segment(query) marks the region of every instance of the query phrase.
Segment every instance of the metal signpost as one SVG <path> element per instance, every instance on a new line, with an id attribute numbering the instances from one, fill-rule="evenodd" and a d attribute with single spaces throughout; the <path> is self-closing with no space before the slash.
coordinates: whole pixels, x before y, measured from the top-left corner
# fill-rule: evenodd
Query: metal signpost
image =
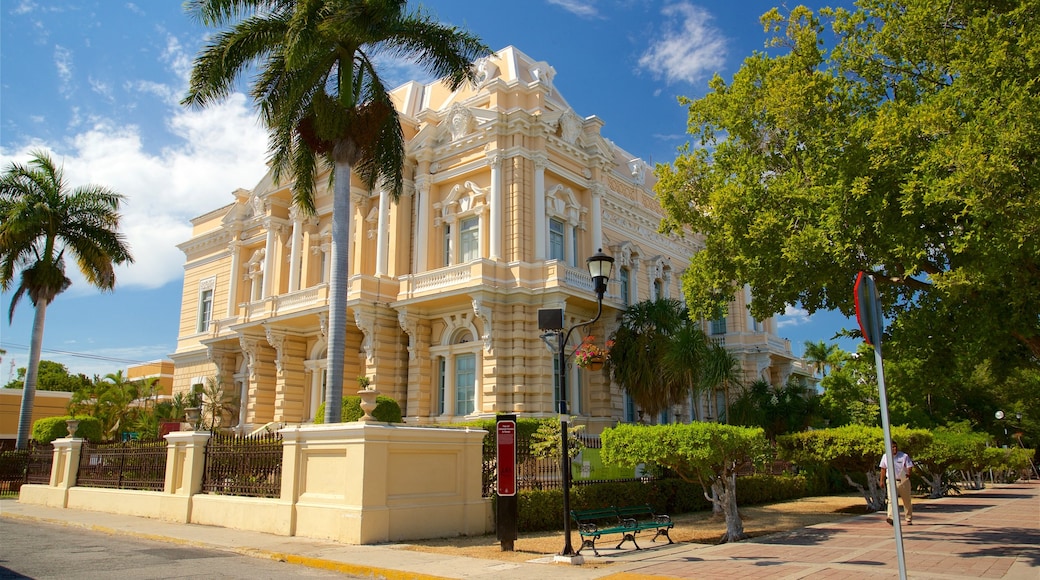
<path id="1" fill-rule="evenodd" d="M 881 305 L 873 277 L 860 272 L 857 277 L 854 292 L 857 320 L 866 342 L 874 348 L 879 390 L 880 409 L 883 429 L 885 453 L 887 469 L 887 486 L 896 544 L 899 573 L 901 580 L 907 579 L 896 486 L 896 474 L 889 419 L 881 349 L 882 327 Z"/>

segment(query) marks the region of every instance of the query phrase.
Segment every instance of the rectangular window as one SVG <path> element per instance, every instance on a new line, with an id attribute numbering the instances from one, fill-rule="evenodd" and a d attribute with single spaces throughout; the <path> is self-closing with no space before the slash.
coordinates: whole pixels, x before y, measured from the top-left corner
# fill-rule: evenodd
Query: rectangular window
<path id="1" fill-rule="evenodd" d="M 479 217 L 473 217 L 462 220 L 460 226 L 460 263 L 466 263 L 479 258 Z"/>
<path id="2" fill-rule="evenodd" d="M 474 354 L 464 354 L 456 357 L 455 362 L 455 416 L 470 415 L 475 409 L 476 370 L 475 366 L 476 358 Z"/>
<path id="3" fill-rule="evenodd" d="M 551 219 L 549 223 L 549 259 L 556 260 L 565 260 L 564 235 L 564 224 L 561 220 L 555 219 Z"/>
<path id="4" fill-rule="evenodd" d="M 443 253 L 444 265 L 447 266 L 452 264 L 451 226 L 449 224 L 445 224 L 443 232 Z"/>
<path id="5" fill-rule="evenodd" d="M 201 333 L 206 332 L 209 326 L 211 319 L 213 307 L 213 289 L 206 289 L 201 291 L 198 310 L 197 327 L 197 332 Z"/>
<path id="6" fill-rule="evenodd" d="M 635 423 L 637 414 L 633 398 L 626 393 L 624 397 L 624 414 L 625 422 L 630 423 Z"/>
<path id="7" fill-rule="evenodd" d="M 437 397 L 434 406 L 436 410 L 437 414 L 441 415 L 445 414 L 446 386 L 447 377 L 446 374 L 446 360 L 443 356 L 438 359 L 439 369 L 439 375 Z"/>
<path id="8" fill-rule="evenodd" d="M 622 303 L 626 306 L 630 305 L 630 276 L 628 268 L 623 268 L 619 270 L 619 283 Z"/>
<path id="9" fill-rule="evenodd" d="M 654 280 L 653 285 L 653 295 L 656 300 L 660 300 L 664 297 L 663 294 L 663 284 L 660 278 Z"/>
<path id="10" fill-rule="evenodd" d="M 726 334 L 727 330 L 726 321 L 726 317 L 723 317 L 712 320 L 711 325 L 711 334 L 713 335 Z"/>

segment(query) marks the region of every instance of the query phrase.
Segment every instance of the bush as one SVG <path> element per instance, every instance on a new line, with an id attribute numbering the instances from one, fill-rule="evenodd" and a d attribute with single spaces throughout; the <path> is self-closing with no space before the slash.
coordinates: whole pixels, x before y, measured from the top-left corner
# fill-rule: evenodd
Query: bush
<path id="1" fill-rule="evenodd" d="M 31 438 L 38 443 L 48 444 L 59 438 L 64 438 L 68 436 L 66 421 L 74 418 L 80 421 L 75 437 L 85 439 L 93 443 L 102 442 L 102 428 L 101 421 L 94 417 L 86 415 L 79 415 L 74 417 L 70 416 L 50 417 L 37 420 L 33 425 L 31 432 Z"/>
<path id="2" fill-rule="evenodd" d="M 401 409 L 397 401 L 387 396 L 379 395 L 376 399 L 376 406 L 372 414 L 379 421 L 389 423 L 399 423 L 403 422 Z M 361 398 L 357 395 L 343 396 L 341 416 L 341 422 L 348 422 L 358 421 L 364 414 L 360 406 Z M 313 422 L 317 424 L 324 423 L 325 405 L 323 401 L 318 407 Z"/>

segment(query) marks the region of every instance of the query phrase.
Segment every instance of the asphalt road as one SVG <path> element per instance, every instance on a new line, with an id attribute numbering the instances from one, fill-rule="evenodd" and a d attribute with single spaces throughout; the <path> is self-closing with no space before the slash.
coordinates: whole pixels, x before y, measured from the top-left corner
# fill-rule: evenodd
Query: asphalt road
<path id="1" fill-rule="evenodd" d="M 108 534 L 102 532 L 38 522 L 5 519 L 0 520 L 0 579 L 64 580 L 81 578 L 123 580 L 213 578 L 252 580 L 298 578 L 362 578 L 288 563 L 242 555 L 237 553 Z"/>

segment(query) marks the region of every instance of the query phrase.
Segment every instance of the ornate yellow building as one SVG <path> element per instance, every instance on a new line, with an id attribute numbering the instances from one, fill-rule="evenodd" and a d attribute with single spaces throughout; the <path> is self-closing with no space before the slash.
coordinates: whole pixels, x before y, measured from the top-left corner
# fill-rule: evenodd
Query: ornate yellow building
<path id="1" fill-rule="evenodd" d="M 652 168 L 601 135 L 602 120 L 578 115 L 554 87 L 555 69 L 509 46 L 477 64 L 478 82 L 451 93 L 441 83 L 407 83 L 393 92 L 407 141 L 406 191 L 395 205 L 384 192 L 352 184 L 349 311 L 354 322 L 348 335 L 344 395 L 356 392 L 355 376 L 368 376 L 377 390 L 398 400 L 407 422 L 415 424 L 469 420 L 505 412 L 537 417 L 553 415 L 558 398 L 556 360 L 540 339 L 536 312 L 542 308 L 563 308 L 568 326 L 595 316 L 596 300 L 584 259 L 601 248 L 616 259 L 601 318 L 590 332 L 601 345 L 626 305 L 655 296 L 680 298 L 680 271 L 700 245 L 698 236 L 670 237 L 657 232 L 662 212 L 652 192 Z M 244 430 L 270 423 L 311 422 L 324 395 L 331 190 L 318 189 L 314 217 L 300 212 L 291 202 L 290 183 L 274 184 L 269 174 L 251 190 L 237 189 L 231 203 L 194 219 L 192 239 L 180 245 L 186 256 L 182 310 L 175 364 L 175 393 L 216 376 L 241 401 L 238 423 Z M 732 304 L 729 319 L 705 323 L 705 330 L 738 356 L 746 376 L 779 383 L 793 373 L 810 374 L 775 331 L 773 320 L 755 321 L 746 312 L 747 293 Z M 603 373 L 567 368 L 569 410 L 593 432 L 634 417 L 635 410 Z M 673 419 L 707 418 L 705 400 L 674 411 Z"/>

